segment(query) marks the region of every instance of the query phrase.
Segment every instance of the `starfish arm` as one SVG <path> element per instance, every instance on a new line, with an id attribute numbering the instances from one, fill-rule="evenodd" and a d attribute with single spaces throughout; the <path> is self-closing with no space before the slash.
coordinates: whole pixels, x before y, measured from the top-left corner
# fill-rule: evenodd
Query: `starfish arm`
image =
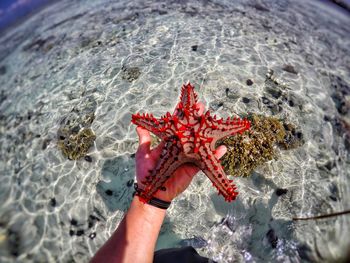
<path id="1" fill-rule="evenodd" d="M 196 106 L 197 100 L 197 95 L 194 91 L 194 86 L 192 86 L 189 82 L 187 85 L 183 85 L 182 87 L 180 100 L 182 101 L 180 102 L 185 109 L 192 110 L 192 108 Z"/>
<path id="2" fill-rule="evenodd" d="M 178 156 L 180 153 L 179 145 L 168 142 L 164 147 L 159 159 L 156 165 L 155 169 L 152 170 L 150 176 L 146 177 L 146 181 L 142 182 L 145 186 L 139 195 L 143 201 L 148 202 L 152 197 L 164 184 L 168 180 L 178 167 L 182 165 L 182 162 L 180 162 Z"/>
<path id="3" fill-rule="evenodd" d="M 153 117 L 153 115 L 143 114 L 142 115 L 138 113 L 132 115 L 132 123 L 146 129 L 162 139 L 166 137 L 164 132 L 167 127 L 167 125 L 163 120 L 159 120 Z"/>
<path id="4" fill-rule="evenodd" d="M 208 146 L 204 146 L 200 148 L 199 153 L 203 162 L 199 163 L 202 170 L 211 181 L 216 188 L 218 189 L 219 193 L 223 195 L 226 201 L 230 202 L 236 199 L 238 192 L 234 191 L 238 188 L 232 183 L 232 180 L 229 180 L 224 172 L 219 160 L 215 156 L 212 150 L 210 150 Z"/>
<path id="5" fill-rule="evenodd" d="M 236 118 L 232 119 L 229 118 L 225 121 L 222 119 L 217 120 L 213 119 L 210 121 L 212 130 L 210 131 L 209 135 L 214 138 L 214 141 L 224 138 L 230 135 L 234 135 L 234 134 L 238 133 L 242 134 L 245 131 L 250 129 L 250 124 L 249 120 Z"/>

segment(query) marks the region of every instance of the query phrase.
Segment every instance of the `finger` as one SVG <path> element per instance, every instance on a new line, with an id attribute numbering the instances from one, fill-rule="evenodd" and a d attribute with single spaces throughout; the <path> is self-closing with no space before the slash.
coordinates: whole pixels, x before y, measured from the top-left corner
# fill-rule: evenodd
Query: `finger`
<path id="1" fill-rule="evenodd" d="M 224 145 L 220 145 L 217 149 L 216 147 L 215 153 L 215 157 L 219 159 L 227 152 L 227 147 Z"/>
<path id="2" fill-rule="evenodd" d="M 137 152 L 140 154 L 144 155 L 149 153 L 150 151 L 151 137 L 149 131 L 139 126 L 136 129 L 139 139 L 139 146 Z"/>
<path id="3" fill-rule="evenodd" d="M 198 114 L 201 115 L 203 114 L 205 109 L 205 105 L 201 102 L 197 103 L 196 105 L 198 108 Z"/>

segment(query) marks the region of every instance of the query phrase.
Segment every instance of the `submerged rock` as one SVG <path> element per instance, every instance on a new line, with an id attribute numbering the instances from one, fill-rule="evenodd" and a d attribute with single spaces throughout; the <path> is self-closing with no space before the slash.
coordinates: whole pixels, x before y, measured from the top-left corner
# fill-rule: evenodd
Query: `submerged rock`
<path id="1" fill-rule="evenodd" d="M 292 65 L 288 64 L 286 65 L 284 65 L 282 69 L 283 70 L 287 72 L 292 74 L 296 74 L 297 75 L 298 73 Z"/>
<path id="2" fill-rule="evenodd" d="M 254 83 L 251 79 L 247 79 L 246 81 L 246 85 L 250 86 L 254 84 Z"/>
<path id="3" fill-rule="evenodd" d="M 84 128 L 78 131 L 74 130 L 66 130 L 62 129 L 59 131 L 59 135 L 58 148 L 60 148 L 64 156 L 71 160 L 75 160 L 85 156 L 90 148 L 93 144 L 96 138 L 94 132 L 89 128 Z"/>
<path id="4" fill-rule="evenodd" d="M 1 90 L 0 97 L 0 106 L 7 98 L 7 96 L 3 90 Z"/>
<path id="5" fill-rule="evenodd" d="M 281 188 L 277 188 L 275 192 L 277 196 L 281 196 L 287 194 L 288 193 L 288 189 Z"/>
<path id="6" fill-rule="evenodd" d="M 20 249 L 21 238 L 20 233 L 17 232 L 12 230 L 13 229 L 8 229 L 7 233 L 8 245 L 11 255 L 15 256 L 16 257 L 20 255 L 21 254 Z"/>
<path id="7" fill-rule="evenodd" d="M 57 202 L 55 198 L 51 198 L 49 203 L 50 203 L 51 206 L 54 207 L 57 205 Z"/>
<path id="8" fill-rule="evenodd" d="M 64 156 L 71 160 L 75 160 L 85 156 L 88 151 L 93 144 L 96 138 L 96 137 L 93 131 L 89 128 L 83 128 L 83 129 L 79 131 L 75 134 L 74 133 L 70 134 L 69 135 L 69 131 L 64 131 L 64 132 L 67 136 L 62 135 L 62 133 L 59 137 L 60 139 L 58 142 L 58 148 L 60 148 Z"/>
<path id="9" fill-rule="evenodd" d="M 283 126 L 285 134 L 283 139 L 278 141 L 278 146 L 279 146 L 283 149 L 287 150 L 289 149 L 293 149 L 299 146 L 303 143 L 303 134 L 299 131 L 297 129 L 294 125 L 287 123 L 283 123 Z"/>
<path id="10" fill-rule="evenodd" d="M 88 155 L 87 154 L 84 158 L 84 160 L 88 162 L 92 162 L 92 157 Z"/>
<path id="11" fill-rule="evenodd" d="M 7 71 L 7 69 L 5 65 L 1 65 L 0 68 L 0 75 L 5 75 Z"/>
<path id="12" fill-rule="evenodd" d="M 53 42 L 55 38 L 54 36 L 50 36 L 46 38 L 37 38 L 33 40 L 28 44 L 23 47 L 23 51 L 27 52 L 30 51 L 30 52 L 37 51 L 47 52 L 53 48 Z"/>
<path id="13" fill-rule="evenodd" d="M 62 120 L 61 125 L 57 133 L 58 144 L 57 142 L 58 147 L 62 152 L 62 154 L 66 157 L 71 160 L 76 160 L 85 157 L 88 151 L 95 141 L 96 137 L 90 126 L 96 116 L 92 113 L 81 116 L 75 113 L 71 113 L 71 114 Z"/>
<path id="14" fill-rule="evenodd" d="M 194 248 L 200 248 L 205 247 L 209 244 L 208 243 L 204 238 L 196 236 L 192 237 L 194 238 L 185 239 L 180 241 L 180 244 L 182 247 L 191 246 Z"/>
<path id="15" fill-rule="evenodd" d="M 127 82 L 132 82 L 139 78 L 140 74 L 141 76 L 141 71 L 138 67 L 134 67 L 126 68 L 128 67 L 123 67 L 122 70 L 122 79 L 129 81 Z"/>
<path id="16" fill-rule="evenodd" d="M 331 96 L 332 99 L 335 104 L 337 110 L 340 115 L 347 115 L 350 111 L 350 85 L 340 77 L 332 74 L 331 73 L 330 78 L 332 95 Z"/>
<path id="17" fill-rule="evenodd" d="M 266 234 L 267 239 L 270 244 L 272 248 L 276 248 L 278 243 L 278 238 L 274 230 L 274 229 L 271 228 Z"/>
<path id="18" fill-rule="evenodd" d="M 91 125 L 95 118 L 95 112 L 97 105 L 96 101 L 93 96 L 88 96 L 82 100 L 79 104 L 75 106 L 70 113 L 61 120 L 59 128 L 57 132 L 57 146 L 62 152 L 64 156 L 71 160 L 76 160 L 86 156 L 90 148 L 93 144 L 96 138 L 96 136 L 92 130 Z"/>

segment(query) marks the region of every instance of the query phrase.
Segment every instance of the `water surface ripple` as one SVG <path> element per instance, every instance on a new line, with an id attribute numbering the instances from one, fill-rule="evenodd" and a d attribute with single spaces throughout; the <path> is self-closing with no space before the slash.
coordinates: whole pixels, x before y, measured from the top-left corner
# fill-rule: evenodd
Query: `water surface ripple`
<path id="1" fill-rule="evenodd" d="M 86 262 L 106 240 L 117 226 L 130 202 L 134 177 L 134 155 L 137 145 L 136 129 L 130 122 L 132 113 L 148 111 L 158 116 L 172 110 L 177 102 L 181 85 L 189 80 L 195 85 L 201 100 L 217 115 L 225 117 L 235 114 L 256 113 L 279 118 L 299 126 L 305 143 L 294 150 L 278 152 L 277 158 L 257 168 L 251 177 L 235 179 L 240 193 L 238 200 L 229 204 L 224 202 L 203 174 L 199 174 L 185 193 L 175 200 L 169 211 L 159 238 L 158 248 L 188 245 L 194 245 L 200 254 L 221 262 L 339 262 L 344 257 L 350 242 L 350 216 L 346 215 L 314 221 L 293 222 L 291 218 L 319 215 L 349 209 L 350 67 L 350 17 L 343 12 L 317 1 L 242 1 L 209 0 L 203 1 L 110 1 L 106 0 L 74 1 L 64 0 L 50 6 L 0 36 L 0 262 Z M 90 127 L 97 137 L 87 157 L 76 161 L 68 160 L 57 147 L 59 127 L 95 115 Z M 266 74 L 272 70 L 277 83 L 271 86 L 266 80 Z"/>

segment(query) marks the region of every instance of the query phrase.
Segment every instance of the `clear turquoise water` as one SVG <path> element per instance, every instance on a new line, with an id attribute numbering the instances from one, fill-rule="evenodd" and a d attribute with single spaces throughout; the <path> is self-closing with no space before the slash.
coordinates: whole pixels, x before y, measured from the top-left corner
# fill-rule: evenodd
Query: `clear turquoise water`
<path id="1" fill-rule="evenodd" d="M 349 164 L 350 44 L 349 15 L 335 8 L 316 1 L 166 1 L 70 1 L 66 0 L 50 6 L 0 37 L 0 262 L 86 262 L 107 239 L 120 221 L 131 199 L 134 170 L 133 154 L 137 146 L 137 136 L 130 122 L 132 112 L 146 111 L 158 116 L 172 110 L 177 101 L 181 85 L 189 80 L 195 85 L 200 97 L 213 112 L 222 117 L 250 112 L 281 118 L 296 125 L 301 129 L 305 143 L 294 150 L 277 152 L 279 157 L 257 168 L 251 177 L 235 179 L 240 193 L 238 201 L 227 204 L 217 194 L 203 174 L 199 174 L 186 192 L 176 200 L 169 211 L 158 242 L 158 248 L 180 246 L 191 244 L 203 255 L 222 262 L 338 262 L 345 259 L 350 242 L 349 227 L 350 216 L 344 216 L 314 221 L 293 222 L 290 218 L 330 213 L 349 209 Z M 77 120 L 93 112 L 96 117 L 91 126 L 97 138 L 90 152 L 91 162 L 85 160 L 71 161 L 66 159 L 57 148 L 57 131 L 66 120 Z M 274 97 L 265 75 L 272 69 L 279 84 L 272 87 L 288 100 Z M 287 194 L 278 197 L 275 192 L 279 188 L 288 189 Z M 251 86 L 246 85 L 247 78 L 254 82 Z M 295 71 L 285 68 L 290 64 Z M 267 105 L 262 97 L 271 101 Z"/>

